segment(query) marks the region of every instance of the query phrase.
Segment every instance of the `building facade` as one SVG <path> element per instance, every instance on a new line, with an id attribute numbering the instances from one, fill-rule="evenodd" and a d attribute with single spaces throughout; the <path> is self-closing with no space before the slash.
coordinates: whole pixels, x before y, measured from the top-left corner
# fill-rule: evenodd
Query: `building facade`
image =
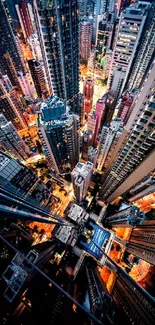
<path id="1" fill-rule="evenodd" d="M 99 131 L 102 117 L 104 113 L 105 100 L 103 97 L 102 99 L 98 99 L 96 103 L 96 105 L 95 114 L 97 118 L 96 123 L 94 138 L 94 147 L 97 143 L 98 131 Z"/>
<path id="2" fill-rule="evenodd" d="M 115 147 L 123 131 L 122 124 L 122 120 L 118 118 L 115 118 L 111 123 L 109 127 L 109 125 L 105 125 L 103 126 L 100 138 L 99 152 L 98 159 L 98 165 L 97 169 L 101 171 L 103 168 L 104 167 L 106 168 L 112 155 L 112 153 L 115 149 Z"/>
<path id="3" fill-rule="evenodd" d="M 155 106 L 154 99 L 154 90 L 155 82 L 154 80 L 155 64 L 153 64 L 149 74 L 139 95 L 129 119 L 125 127 L 124 133 L 126 134 L 124 141 L 124 144 L 120 147 L 119 152 L 120 152 L 116 159 L 110 172 L 106 179 L 106 183 L 101 195 L 105 198 L 108 198 L 109 202 L 113 200 L 120 191 L 119 185 L 123 186 L 124 181 L 129 188 L 134 185 L 134 181 L 141 181 L 139 180 L 133 179 L 132 186 L 127 180 L 127 177 L 129 181 L 130 174 L 134 173 L 137 168 L 141 169 L 142 166 L 144 170 L 141 170 L 141 174 L 136 175 L 142 177 L 146 176 L 154 167 L 146 163 L 152 160 L 155 153 L 154 152 L 154 113 L 155 115 L 154 106 Z"/>
<path id="4" fill-rule="evenodd" d="M 126 245 L 126 250 L 130 253 L 154 265 L 155 265 L 154 255 L 155 253 L 155 236 L 154 232 L 155 228 L 155 221 L 153 220 L 147 220 L 138 225 L 133 229 L 132 230 L 128 243 Z"/>
<path id="5" fill-rule="evenodd" d="M 154 171 L 152 171 L 146 176 L 142 178 L 140 182 L 137 182 L 137 184 L 133 186 L 130 190 L 125 193 L 125 195 L 127 199 L 129 202 L 133 202 L 150 194 L 151 193 L 155 192 L 155 176 Z"/>
<path id="6" fill-rule="evenodd" d="M 21 163 L 17 160 L 8 155 L 1 151 L 0 154 L 0 182 L 1 192 L 8 196 L 8 198 L 4 197 L 4 201 L 7 200 L 7 207 L 12 206 L 13 202 L 9 199 L 10 195 L 13 199 L 14 196 L 17 203 L 18 206 L 18 197 L 24 203 L 28 202 L 30 204 L 37 207 L 44 206 L 48 204 L 51 194 L 44 183 L 43 184 L 40 180 L 32 170 Z M 25 209 L 27 211 L 26 206 Z"/>
<path id="7" fill-rule="evenodd" d="M 43 69 L 40 63 L 33 59 L 32 60 L 28 60 L 28 63 L 31 74 L 34 84 L 38 97 L 45 99 L 48 97 L 48 91 L 46 83 L 46 81 Z"/>
<path id="8" fill-rule="evenodd" d="M 79 138 L 80 120 L 78 115 L 73 114 L 69 114 L 68 108 L 63 100 L 55 96 L 50 96 L 41 106 L 41 110 L 38 116 L 38 123 L 39 133 L 42 140 L 45 153 L 49 161 L 57 173 L 64 171 L 68 168 L 73 168 L 79 160 L 80 144 Z"/>
<path id="9" fill-rule="evenodd" d="M 134 206 L 131 206 L 121 210 L 114 214 L 105 218 L 104 222 L 107 226 L 115 228 L 119 227 L 120 228 L 127 228 L 134 227 L 137 225 L 141 224 L 141 223 L 145 218 L 145 217 L 144 213 L 140 212 L 140 210 L 138 207 Z"/>
<path id="10" fill-rule="evenodd" d="M 91 51 L 92 33 L 92 25 L 89 19 L 84 19 L 80 24 L 80 57 L 81 63 L 85 63 L 85 65 L 88 61 Z"/>
<path id="11" fill-rule="evenodd" d="M 93 145 L 93 134 L 91 130 L 88 130 L 84 132 L 82 136 L 82 160 L 83 158 L 86 162 L 88 159 L 88 151 L 89 147 Z"/>
<path id="12" fill-rule="evenodd" d="M 23 35 L 24 33 L 24 38 L 27 39 L 32 35 L 33 31 L 33 27 L 31 17 L 29 10 L 29 9 L 31 6 L 31 4 L 24 1 L 20 1 L 19 3 L 15 5 L 19 20 L 22 29 Z M 32 11 L 32 8 L 31 9 Z"/>
<path id="13" fill-rule="evenodd" d="M 93 143 L 95 139 L 96 140 L 95 132 L 96 128 L 97 120 L 97 114 L 96 116 L 95 112 L 90 112 L 88 115 L 88 121 L 87 126 L 88 130 L 90 130 L 92 132 L 93 136 Z"/>
<path id="14" fill-rule="evenodd" d="M 25 72 L 25 69 L 21 60 L 20 54 L 17 47 L 16 42 L 15 36 L 8 18 L 6 12 L 4 5 L 2 1 L 0 1 L 0 31 L 1 35 L 0 36 L 2 45 L 0 51 L 0 70 L 3 75 L 8 75 L 13 85 L 13 86 L 17 86 L 16 77 L 16 72 L 19 71 Z"/>
<path id="15" fill-rule="evenodd" d="M 93 163 L 92 163 L 88 161 L 86 164 L 79 162 L 75 167 L 71 173 L 71 177 L 73 186 L 74 194 L 78 203 L 81 203 L 85 197 L 87 193 L 91 177 L 93 170 Z"/>
<path id="16" fill-rule="evenodd" d="M 25 128 L 27 125 L 22 113 L 23 111 L 23 107 L 22 102 L 21 102 L 19 97 L 13 87 L 11 83 L 9 78 L 6 75 L 2 76 L 1 74 L 0 79 L 0 113 L 4 114 L 5 118 L 9 121 L 11 121 L 16 128 L 19 129 Z"/>
<path id="17" fill-rule="evenodd" d="M 94 85 L 94 84 L 93 80 L 89 79 L 85 79 L 83 87 L 83 94 L 85 97 L 85 112 L 88 113 L 91 111 L 93 102 Z"/>
<path id="18" fill-rule="evenodd" d="M 126 124 L 130 116 L 136 100 L 139 92 L 139 90 L 135 90 L 131 92 L 125 92 L 121 97 L 116 108 L 118 110 L 117 115 L 117 117 L 121 118 L 123 120 L 123 124 Z"/>
<path id="19" fill-rule="evenodd" d="M 131 5 L 122 12 L 120 16 L 119 26 L 117 34 L 117 38 L 112 60 L 111 65 L 108 82 L 109 87 L 114 84 L 115 78 L 118 83 L 118 90 L 116 85 L 117 98 L 121 95 L 124 89 L 128 79 L 131 69 L 133 65 L 133 61 L 138 49 L 138 47 L 142 34 L 147 15 L 147 8 L 149 5 L 140 6 L 140 4 L 136 3 Z"/>
<path id="20" fill-rule="evenodd" d="M 77 0 L 73 2 L 71 7 L 70 5 L 70 1 L 54 0 L 52 4 L 46 1 L 35 0 L 33 4 L 35 21 L 37 29 L 38 37 L 40 43 L 45 70 L 47 77 L 49 92 L 69 102 L 72 107 L 72 109 L 75 113 L 78 106 L 79 80 L 79 20 Z"/>
<path id="21" fill-rule="evenodd" d="M 139 88 L 144 80 L 145 80 L 146 75 L 154 58 L 155 37 L 155 5 L 153 2 L 148 8 L 147 12 L 147 16 L 142 36 L 139 49 L 135 59 L 135 61 L 131 70 L 130 76 L 127 84 L 127 88 L 131 90 L 135 88 Z"/>
<path id="22" fill-rule="evenodd" d="M 13 126 L 12 122 L 8 122 L 2 113 L 1 115 L 0 113 L 0 147 L 5 150 L 6 150 L 7 153 L 9 153 L 17 158 L 21 160 L 25 160 L 30 156 L 30 152 L 28 148 L 24 142 L 18 134 L 15 127 Z"/>

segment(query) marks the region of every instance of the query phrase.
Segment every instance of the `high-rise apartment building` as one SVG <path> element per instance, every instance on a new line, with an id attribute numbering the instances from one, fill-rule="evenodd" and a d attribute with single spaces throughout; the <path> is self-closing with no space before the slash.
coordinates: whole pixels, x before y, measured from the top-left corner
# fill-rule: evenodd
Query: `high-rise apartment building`
<path id="1" fill-rule="evenodd" d="M 111 81 L 110 91 L 112 91 L 115 99 L 115 102 L 117 102 L 117 100 L 120 94 L 124 80 L 126 73 L 124 70 L 124 68 L 120 67 L 114 67 L 113 70 L 112 83 Z"/>
<path id="2" fill-rule="evenodd" d="M 0 36 L 1 40 L 0 57 L 0 70 L 3 75 L 7 74 L 11 81 L 14 86 L 16 85 L 15 74 L 13 73 L 13 69 L 15 69 L 15 71 L 20 71 L 25 72 L 25 69 L 21 60 L 20 55 L 17 48 L 15 37 L 12 30 L 9 20 L 7 16 L 5 8 L 3 3 L 2 0 L 0 2 Z M 10 60 L 12 64 L 12 69 L 10 63 L 9 65 Z"/>
<path id="3" fill-rule="evenodd" d="M 88 67 L 90 71 L 94 69 L 95 65 L 96 55 L 96 51 L 97 50 L 93 49 L 90 54 L 90 56 L 88 62 Z"/>
<path id="4" fill-rule="evenodd" d="M 130 190 L 125 193 L 124 194 L 124 195 L 129 202 L 133 202 L 142 198 L 150 194 L 155 192 L 155 176 L 154 172 L 155 171 L 151 172 L 146 176 L 142 178 L 140 182 L 136 183 Z"/>
<path id="5" fill-rule="evenodd" d="M 122 120 L 118 118 L 115 118 L 111 123 L 109 127 L 109 125 L 105 125 L 103 126 L 100 138 L 99 152 L 98 157 L 98 165 L 97 169 L 101 171 L 103 168 L 104 166 L 105 168 L 107 167 L 113 152 L 115 149 L 115 147 L 123 131 L 122 124 Z"/>
<path id="6" fill-rule="evenodd" d="M 97 116 L 96 116 L 95 112 L 90 112 L 88 115 L 88 121 L 87 126 L 88 130 L 92 131 L 93 135 L 95 134 L 96 124 L 97 120 Z"/>
<path id="7" fill-rule="evenodd" d="M 69 110 L 64 101 L 55 96 L 50 96 L 46 101 L 41 104 L 41 109 L 38 115 L 38 126 L 41 139 L 42 137 L 45 153 L 56 172 L 58 173 L 68 168 L 73 168 L 79 160 L 79 156 L 80 146 L 79 138 L 80 120 L 78 115 L 73 114 L 69 114 L 68 110 Z"/>
<path id="8" fill-rule="evenodd" d="M 81 17 L 82 18 L 86 16 L 93 16 L 94 14 L 94 9 L 95 1 L 91 0 L 78 0 L 79 12 L 79 13 Z"/>
<path id="9" fill-rule="evenodd" d="M 155 113 L 154 109 L 155 105 L 154 89 L 155 85 L 154 77 L 155 71 L 155 65 L 154 63 L 143 86 L 135 104 L 129 119 L 125 127 L 124 134 L 126 134 L 126 138 L 120 148 L 118 154 L 113 161 L 113 166 L 106 179 L 105 183 L 104 188 L 101 195 L 105 198 L 110 202 L 115 198 L 128 190 L 144 177 L 148 175 L 154 168 L 153 162 L 153 158 L 155 154 L 154 149 L 154 119 Z"/>
<path id="10" fill-rule="evenodd" d="M 0 113 L 4 114 L 4 115 L 7 120 L 12 122 L 17 129 L 21 129 L 26 127 L 27 125 L 25 120 L 22 114 L 23 108 L 23 106 L 20 100 L 9 79 L 6 75 L 2 76 L 1 74 L 0 79 Z"/>
<path id="11" fill-rule="evenodd" d="M 12 122 L 8 122 L 2 113 L 1 115 L 0 113 L 0 147 L 5 150 L 10 154 L 21 160 L 25 160 L 30 156 L 30 152 L 28 148 L 24 142 L 18 134 L 15 127 L 13 126 Z"/>
<path id="12" fill-rule="evenodd" d="M 80 26 L 80 57 L 81 63 L 87 63 L 91 52 L 92 34 L 92 24 L 90 20 L 89 19 L 85 19 L 81 21 Z"/>
<path id="13" fill-rule="evenodd" d="M 106 226 L 115 228 L 119 227 L 120 228 L 127 228 L 134 227 L 142 223 L 142 222 L 145 218 L 145 217 L 144 213 L 140 212 L 140 210 L 138 207 L 134 206 L 131 206 L 121 210 L 114 214 L 106 217 L 104 221 L 104 224 L 106 224 Z"/>
<path id="14" fill-rule="evenodd" d="M 92 41 L 93 45 L 96 46 L 97 44 L 97 39 L 98 27 L 100 19 L 100 10 L 101 2 L 97 0 L 95 0 L 94 3 L 93 21 L 93 26 Z"/>
<path id="15" fill-rule="evenodd" d="M 34 85 L 33 80 L 29 72 L 28 72 L 24 74 L 22 72 L 18 72 L 18 75 L 17 76 L 20 87 L 21 88 L 23 93 L 25 97 L 28 101 L 33 101 L 35 99 L 36 95 L 36 90 Z"/>
<path id="16" fill-rule="evenodd" d="M 116 99 L 115 98 L 115 93 L 111 91 L 107 93 L 101 98 L 104 99 L 105 104 L 104 105 L 104 109 L 101 122 L 101 127 L 105 124 L 110 124 L 112 120 L 115 108 Z"/>
<path id="17" fill-rule="evenodd" d="M 87 128 L 87 129 L 92 132 L 93 140 L 93 144 L 96 144 L 97 136 L 98 135 L 96 131 L 97 131 L 97 116 L 94 111 L 92 113 L 91 111 L 88 115 Z"/>
<path id="18" fill-rule="evenodd" d="M 33 59 L 32 60 L 28 60 L 28 63 L 31 74 L 34 84 L 37 94 L 40 98 L 46 99 L 48 96 L 48 92 L 47 88 L 46 81 L 44 73 L 43 68 L 40 63 Z"/>
<path id="19" fill-rule="evenodd" d="M 30 6 L 31 8 L 31 4 L 26 2 L 27 1 L 20 1 L 19 3 L 15 5 L 19 20 L 22 30 L 25 39 L 29 38 L 33 32 L 33 28 L 30 14 L 29 9 Z"/>
<path id="20" fill-rule="evenodd" d="M 126 194 L 128 198 L 128 193 L 135 185 L 142 182 L 145 176 L 147 178 L 152 172 L 154 170 L 154 166 L 155 152 L 153 151 L 145 158 L 139 166 L 134 169 L 133 170 L 118 187 L 114 192 L 107 200 L 109 202 L 111 202 L 117 198 L 117 197 L 122 195 L 122 196 L 126 197 Z M 140 195 L 141 197 L 145 196 L 145 192 L 147 196 L 147 189 L 141 192 Z M 138 193 L 136 197 L 134 199 L 134 195 L 132 199 L 131 198 L 131 202 L 135 201 L 137 196 L 138 200 Z M 154 191 L 154 187 L 152 188 L 151 186 L 150 191 L 150 193 Z M 107 167 L 107 169 L 107 175 L 109 172 Z"/>
<path id="21" fill-rule="evenodd" d="M 102 117 L 104 113 L 105 99 L 103 98 L 99 99 L 98 99 L 96 103 L 96 105 L 95 114 L 97 118 L 96 121 L 95 131 L 94 138 L 94 145 L 96 145 L 98 133 L 100 126 Z"/>
<path id="22" fill-rule="evenodd" d="M 79 106 L 79 110 L 78 108 L 77 113 L 80 117 L 80 126 L 83 126 L 85 120 L 85 116 L 84 103 L 84 95 L 81 93 L 78 94 Z"/>
<path id="23" fill-rule="evenodd" d="M 101 20 L 98 25 L 97 41 L 97 50 L 99 53 L 100 54 L 104 53 L 105 37 L 105 30 L 106 26 L 105 21 L 103 21 Z"/>
<path id="24" fill-rule="evenodd" d="M 79 80 L 79 16 L 77 0 L 71 3 L 69 0 L 64 1 L 62 0 L 56 0 L 53 2 L 35 0 L 33 4 L 34 8 L 34 15 L 38 34 L 38 38 L 40 43 L 44 65 L 48 83 L 49 90 L 55 95 L 69 102 L 72 107 L 72 111 L 77 112 L 78 106 Z"/>
<path id="25" fill-rule="evenodd" d="M 86 164 L 79 162 L 77 164 L 71 173 L 71 177 L 73 185 L 74 192 L 77 202 L 81 203 L 85 197 L 87 193 L 91 177 L 93 170 L 93 163 L 92 163 L 88 161 Z"/>
<path id="26" fill-rule="evenodd" d="M 131 71 L 128 81 L 127 86 L 127 88 L 131 90 L 135 88 L 139 88 L 144 80 L 149 69 L 153 59 L 154 59 L 155 38 L 155 4 L 154 2 L 148 6 L 146 22 L 145 23 L 138 51 L 133 65 Z"/>
<path id="27" fill-rule="evenodd" d="M 114 300 L 119 309 L 119 317 L 121 322 L 122 318 L 125 319 L 128 324 L 134 323 L 135 325 L 142 324 L 147 324 L 145 325 L 153 324 L 153 320 L 155 313 L 154 302 L 154 298 L 145 290 L 134 280 L 124 271 L 116 265 L 113 268 L 112 265 L 108 268 L 115 272 L 113 273 L 117 274 L 113 288 L 112 293 L 111 293 Z"/>
<path id="28" fill-rule="evenodd" d="M 116 108 L 118 110 L 117 117 L 121 118 L 123 120 L 123 124 L 126 124 L 131 114 L 133 108 L 135 104 L 135 102 L 138 96 L 139 91 L 135 89 L 131 92 L 125 92 L 121 97 Z"/>
<path id="29" fill-rule="evenodd" d="M 14 0 L 5 0 L 3 3 L 6 10 L 7 16 L 11 25 L 13 29 L 19 28 L 20 26 L 20 24 L 16 9 Z"/>
<path id="30" fill-rule="evenodd" d="M 38 38 L 38 37 L 37 33 L 34 33 L 29 37 L 28 42 L 32 51 L 33 57 L 35 60 L 39 62 L 42 61 L 42 55 L 40 45 Z"/>
<path id="31" fill-rule="evenodd" d="M 34 30 L 33 31 L 33 27 L 31 17 L 30 10 L 32 10 L 31 5 L 32 4 L 25 2 L 27 1 L 20 1 L 19 3 L 15 5 L 19 20 L 22 29 L 23 35 L 24 33 L 24 38 L 27 40 L 32 34 Z"/>
<path id="32" fill-rule="evenodd" d="M 155 242 L 154 238 L 155 236 L 154 232 L 155 226 L 155 221 L 153 220 L 145 220 L 147 221 L 143 221 L 140 225 L 137 225 L 134 229 L 133 228 L 128 242 L 126 245 L 126 250 L 130 253 L 154 265 L 155 265 L 155 261 L 154 257 L 155 253 Z"/>
<path id="33" fill-rule="evenodd" d="M 115 323 L 115 319 L 120 325 L 123 317 L 127 324 L 135 323 L 136 325 L 141 324 L 149 325 L 149 324 L 153 325 L 154 321 L 155 310 L 154 305 L 154 298 L 145 290 L 126 272 L 114 262 L 111 258 L 107 257 L 106 266 L 110 272 L 113 277 L 111 289 L 109 294 L 103 281 L 101 275 L 95 267 L 94 261 L 90 259 L 89 263 L 86 266 L 86 271 L 88 282 L 88 287 L 90 306 L 92 312 L 101 320 L 106 324 L 111 323 Z M 104 318 L 101 318 L 101 310 L 102 312 L 104 307 Z M 103 301 L 104 301 L 104 305 L 102 306 Z M 113 314 L 115 309 L 115 315 Z"/>
<path id="34" fill-rule="evenodd" d="M 95 169 L 96 167 L 96 165 L 98 153 L 98 148 L 95 148 L 91 146 L 91 147 L 88 148 L 88 161 L 92 162 L 94 166 Z"/>
<path id="35" fill-rule="evenodd" d="M 5 196 L 3 200 L 7 200 L 7 205 L 9 206 L 13 204 L 13 200 L 9 200 L 9 197 L 15 197 L 18 205 L 18 198 L 27 202 L 29 202 L 36 206 L 40 206 L 41 205 L 45 206 L 48 204 L 51 194 L 44 183 L 42 183 L 38 177 L 34 173 L 31 169 L 25 166 L 17 160 L 13 158 L 5 153 L 1 151 L 0 154 L 0 182 L 1 192 L 8 196 L 8 200 Z M 26 205 L 25 208 L 26 210 Z"/>
<path id="36" fill-rule="evenodd" d="M 116 85 L 116 89 L 114 89 L 117 93 L 117 98 L 122 93 L 124 89 L 128 79 L 131 69 L 133 65 L 134 59 L 137 52 L 139 43 L 143 32 L 146 19 L 147 15 L 147 8 L 149 4 L 141 6 L 139 2 L 131 5 L 127 8 L 121 13 L 118 31 L 117 35 L 117 39 L 115 47 L 111 64 L 111 69 L 109 74 L 108 85 L 111 86 L 115 79 L 118 83 L 118 90 Z"/>
<path id="37" fill-rule="evenodd" d="M 97 316 L 99 320 L 101 320 L 104 324 L 108 324 L 108 323 L 113 321 L 113 303 L 112 298 L 108 292 L 105 284 L 102 280 L 100 276 L 100 273 L 98 272 L 96 262 L 91 258 L 87 260 L 86 267 L 86 272 L 88 284 L 88 291 L 89 297 L 90 309 L 93 314 L 93 315 Z M 103 312 L 104 309 L 104 314 Z"/>
<path id="38" fill-rule="evenodd" d="M 94 85 L 94 81 L 89 78 L 90 79 L 85 79 L 83 87 L 83 93 L 85 97 L 85 112 L 88 113 L 91 111 L 93 102 Z"/>
<path id="39" fill-rule="evenodd" d="M 88 148 L 93 145 L 93 134 L 91 130 L 88 130 L 84 132 L 82 136 L 82 157 L 86 162 L 88 159 Z"/>

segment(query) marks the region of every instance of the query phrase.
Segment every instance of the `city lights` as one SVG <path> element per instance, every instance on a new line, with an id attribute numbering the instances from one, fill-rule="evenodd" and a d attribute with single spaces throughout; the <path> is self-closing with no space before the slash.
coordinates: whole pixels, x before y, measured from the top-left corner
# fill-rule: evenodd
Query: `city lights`
<path id="1" fill-rule="evenodd" d="M 155 1 L 113 0 L 0 0 L 0 300 L 1 304 L 0 325 L 43 325 L 57 325 L 61 324 L 76 325 L 154 325 L 155 311 L 155 146 Z"/>

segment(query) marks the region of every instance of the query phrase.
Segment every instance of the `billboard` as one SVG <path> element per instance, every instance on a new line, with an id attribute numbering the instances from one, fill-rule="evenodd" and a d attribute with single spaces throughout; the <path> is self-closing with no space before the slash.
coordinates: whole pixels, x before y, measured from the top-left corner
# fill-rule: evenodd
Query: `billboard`
<path id="1" fill-rule="evenodd" d="M 88 224 L 88 226 L 90 226 L 93 228 L 92 233 L 89 239 L 85 242 L 82 240 L 80 240 L 80 247 L 87 252 L 92 255 L 97 259 L 101 259 L 102 255 L 103 255 L 101 251 L 100 251 L 98 247 L 100 247 L 101 248 L 104 250 L 104 248 L 106 245 L 110 237 L 110 233 L 106 230 L 102 228 L 98 225 L 91 221 Z M 98 246 L 97 248 L 96 245 Z"/>

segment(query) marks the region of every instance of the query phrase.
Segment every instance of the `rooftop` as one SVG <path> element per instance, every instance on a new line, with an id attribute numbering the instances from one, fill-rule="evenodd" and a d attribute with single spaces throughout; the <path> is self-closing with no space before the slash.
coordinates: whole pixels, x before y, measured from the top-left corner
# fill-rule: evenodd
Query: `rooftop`
<path id="1" fill-rule="evenodd" d="M 83 208 L 78 205 L 74 203 L 73 203 L 70 208 L 67 214 L 67 218 L 71 219 L 77 223 L 78 224 L 84 223 L 89 219 L 89 215 Z"/>
<path id="2" fill-rule="evenodd" d="M 93 168 L 93 163 L 92 163 L 88 161 L 89 162 L 84 163 L 78 162 L 74 169 L 73 170 L 72 172 L 73 176 L 75 174 L 79 174 L 81 176 L 86 177 Z M 83 179 L 79 180 L 79 181 L 83 181 L 81 180 Z"/>

